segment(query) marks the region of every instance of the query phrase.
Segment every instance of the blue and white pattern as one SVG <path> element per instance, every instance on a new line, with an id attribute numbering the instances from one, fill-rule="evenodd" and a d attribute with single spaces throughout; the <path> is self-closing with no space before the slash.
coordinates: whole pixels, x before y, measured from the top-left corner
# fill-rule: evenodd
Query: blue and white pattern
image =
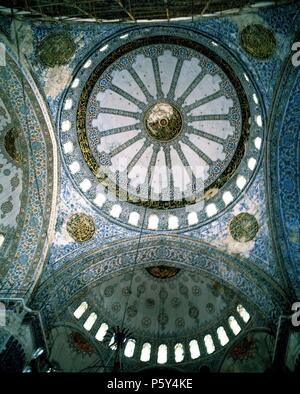
<path id="1" fill-rule="evenodd" d="M 16 206 L 16 229 L 0 227 L 0 233 L 5 235 L 4 243 L 0 246 L 1 278 L 1 294 L 21 296 L 26 293 L 28 298 L 40 278 L 31 306 L 40 310 L 47 330 L 63 320 L 62 311 L 81 302 L 88 289 L 125 268 L 129 270 L 134 262 L 140 267 L 163 261 L 203 272 L 238 294 L 254 317 L 253 324 L 265 325 L 290 307 L 296 296 L 300 297 L 299 238 L 299 172 L 300 70 L 292 67 L 290 60 L 292 42 L 300 40 L 295 34 L 299 21 L 299 4 L 283 8 L 276 7 L 225 18 L 207 18 L 192 22 L 159 23 L 155 25 L 123 24 L 64 25 L 76 45 L 76 51 L 68 64 L 50 69 L 40 64 L 36 51 L 41 40 L 51 32 L 60 31 L 61 26 L 37 22 L 27 23 L 26 30 L 30 36 L 32 45 L 19 63 L 16 52 L 5 37 L 1 38 L 7 49 L 7 68 L 0 67 L 1 92 L 9 79 L 10 106 L 20 130 L 26 130 L 29 124 L 32 141 L 28 140 L 27 156 L 28 164 L 22 168 L 22 192 L 20 196 L 20 206 Z M 250 114 L 250 134 L 242 160 L 232 176 L 217 193 L 209 197 L 209 204 L 214 204 L 213 214 L 208 217 L 205 209 L 202 214 L 189 217 L 184 207 L 155 211 L 160 221 L 157 229 L 141 229 L 145 208 L 122 201 L 119 215 L 111 216 L 112 203 L 95 203 L 97 181 L 87 164 L 78 145 L 76 119 L 78 103 L 85 85 L 95 68 L 111 54 L 123 45 L 152 35 L 163 36 L 166 32 L 170 35 L 197 41 L 212 51 L 229 65 L 240 82 L 247 97 Z M 249 23 L 261 23 L 273 31 L 277 41 L 277 51 L 271 58 L 264 60 L 253 59 L 239 44 L 239 32 Z M 244 243 L 233 241 L 229 231 L 229 222 L 242 211 L 255 215 L 259 228 L 255 239 Z M 75 242 L 65 230 L 69 216 L 82 211 L 92 217 L 96 227 L 95 237 L 84 243 Z M 1 29 L 13 38 L 14 27 L 6 21 Z M 178 220 L 178 228 L 169 228 L 170 211 Z M 139 213 L 138 224 L 128 223 L 132 211 Z M 92 186 L 85 193 L 79 186 L 87 178 Z M 152 209 L 148 208 L 144 222 L 148 224 Z M 22 83 L 25 83 L 26 98 L 24 102 Z M 79 170 L 72 173 L 77 167 L 69 166 L 78 161 Z M 178 327 L 184 323 L 178 319 Z M 150 325 L 146 319 L 144 325 Z"/>

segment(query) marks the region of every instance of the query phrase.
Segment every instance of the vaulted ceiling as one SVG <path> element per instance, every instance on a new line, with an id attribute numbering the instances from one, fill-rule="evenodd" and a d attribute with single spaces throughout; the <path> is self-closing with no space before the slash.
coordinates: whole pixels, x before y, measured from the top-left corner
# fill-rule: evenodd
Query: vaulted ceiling
<path id="1" fill-rule="evenodd" d="M 197 371 L 199 361 L 215 370 L 256 370 L 255 358 L 262 360 L 257 369 L 264 370 L 270 364 L 277 318 L 287 311 L 299 290 L 298 244 L 297 229 L 298 168 L 299 70 L 290 63 L 290 48 L 297 34 L 300 9 L 295 6 L 257 8 L 224 18 L 203 18 L 197 21 L 141 24 L 126 23 L 135 19 L 164 19 L 204 14 L 245 6 L 246 2 L 209 1 L 178 2 L 120 2 L 90 1 L 49 3 L 28 1 L 14 3 L 14 10 L 29 10 L 31 14 L 18 14 L 17 18 L 3 17 L 1 42 L 6 49 L 6 67 L 0 67 L 0 175 L 1 295 L 24 297 L 31 307 L 40 312 L 48 342 L 53 350 L 52 361 L 69 371 L 82 370 L 102 357 L 109 359 L 111 352 L 104 334 L 119 326 L 129 330 L 136 347 L 124 362 L 133 370 L 156 365 L 160 344 L 168 348 L 168 365 Z M 70 18 L 118 19 L 124 23 L 48 23 L 54 16 Z M 151 357 L 143 364 L 142 350 L 145 343 L 152 345 Z M 189 344 L 198 339 L 199 355 L 195 359 Z M 174 348 L 185 354 L 176 360 Z M 62 355 L 61 346 L 66 346 L 68 357 Z"/>

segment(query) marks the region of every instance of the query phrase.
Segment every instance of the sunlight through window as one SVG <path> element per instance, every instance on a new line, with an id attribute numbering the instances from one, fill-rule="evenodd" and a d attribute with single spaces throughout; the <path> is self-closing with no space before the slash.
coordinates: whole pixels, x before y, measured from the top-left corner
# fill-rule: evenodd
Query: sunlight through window
<path id="1" fill-rule="evenodd" d="M 222 346 L 226 345 L 229 341 L 229 339 L 223 326 L 220 326 L 217 330 L 218 340 L 219 338 L 220 343 Z"/>
<path id="2" fill-rule="evenodd" d="M 137 226 L 138 224 L 139 219 L 140 217 L 139 213 L 135 212 L 131 212 L 129 216 L 129 218 L 128 223 L 132 225 Z"/>
<path id="3" fill-rule="evenodd" d="M 109 344 L 110 349 L 115 350 L 117 349 L 117 346 L 115 342 L 115 334 L 112 335 L 114 336 L 112 336 L 110 341 Z"/>
<path id="4" fill-rule="evenodd" d="M 168 224 L 168 228 L 171 229 L 177 229 L 179 226 L 178 217 L 173 215 L 171 215 L 170 217 L 169 215 Z"/>
<path id="5" fill-rule="evenodd" d="M 85 178 L 80 184 L 81 185 L 79 185 L 81 189 L 83 192 L 87 192 L 91 187 L 92 185 L 89 179 Z"/>
<path id="6" fill-rule="evenodd" d="M 230 316 L 228 320 L 229 325 L 231 329 L 235 336 L 236 335 L 241 331 L 241 328 L 236 320 L 233 316 Z"/>
<path id="7" fill-rule="evenodd" d="M 98 341 L 102 342 L 106 334 L 108 329 L 108 325 L 106 323 L 102 323 L 95 337 Z"/>
<path id="8" fill-rule="evenodd" d="M 97 193 L 97 194 L 94 200 L 94 203 L 101 208 L 105 202 L 106 201 L 106 197 L 105 195 L 101 193 Z"/>
<path id="9" fill-rule="evenodd" d="M 73 102 L 71 98 L 68 98 L 65 102 L 64 109 L 66 110 L 70 110 L 72 107 Z"/>
<path id="10" fill-rule="evenodd" d="M 87 309 L 88 307 L 88 306 L 87 302 L 82 302 L 78 308 L 77 308 L 73 314 L 74 315 L 76 319 L 80 319 L 81 317 Z"/>
<path id="11" fill-rule="evenodd" d="M 253 171 L 256 165 L 256 159 L 251 157 L 248 161 L 248 168 Z"/>
<path id="12" fill-rule="evenodd" d="M 148 227 L 149 229 L 153 229 L 153 230 L 158 228 L 159 219 L 157 215 L 150 215 L 148 221 Z"/>
<path id="13" fill-rule="evenodd" d="M 69 120 L 65 120 L 64 122 L 63 120 L 61 127 L 62 131 L 66 131 L 70 130 L 71 126 L 71 122 Z"/>
<path id="14" fill-rule="evenodd" d="M 245 323 L 247 323 L 250 319 L 250 315 L 244 307 L 240 304 L 237 307 L 237 311 Z"/>
<path id="15" fill-rule="evenodd" d="M 218 210 L 215 204 L 214 203 L 210 203 L 212 204 L 207 205 L 206 209 L 206 213 L 208 217 L 212 217 L 214 215 L 218 212 Z"/>
<path id="16" fill-rule="evenodd" d="M 197 340 L 193 339 L 195 340 L 191 340 L 189 344 L 190 354 L 192 359 L 196 359 L 196 358 L 200 357 L 200 351 L 199 346 Z"/>
<path id="17" fill-rule="evenodd" d="M 188 224 L 190 225 L 194 225 L 198 223 L 198 217 L 196 212 L 190 212 L 188 215 Z"/>
<path id="18" fill-rule="evenodd" d="M 97 317 L 96 313 L 93 312 L 93 314 L 92 312 L 84 324 L 84 328 L 88 331 L 90 331 L 96 321 Z"/>
<path id="19" fill-rule="evenodd" d="M 71 86 L 73 88 L 75 88 L 79 86 L 79 79 L 77 78 L 75 78 Z"/>
<path id="20" fill-rule="evenodd" d="M 114 204 L 110 212 L 110 215 L 114 217 L 115 218 L 119 218 L 120 215 L 122 211 L 122 209 L 120 205 L 116 204 L 115 206 Z"/>
<path id="21" fill-rule="evenodd" d="M 262 142 L 262 139 L 260 137 L 256 137 L 254 141 L 254 142 L 256 149 L 260 150 Z"/>
<path id="22" fill-rule="evenodd" d="M 209 354 L 213 353 L 215 350 L 215 348 L 213 340 L 210 334 L 209 334 L 204 337 L 204 341 L 207 352 Z"/>
<path id="23" fill-rule="evenodd" d="M 161 344 L 158 349 L 157 362 L 160 364 L 165 364 L 167 361 L 167 346 L 165 344 Z"/>
<path id="24" fill-rule="evenodd" d="M 142 362 L 146 362 L 150 360 L 151 350 L 151 344 L 147 342 L 145 344 L 144 342 L 142 349 L 140 359 Z"/>
<path id="25" fill-rule="evenodd" d="M 73 162 L 72 162 L 69 166 L 71 173 L 74 174 L 80 171 L 80 166 L 79 162 L 75 161 Z"/>
<path id="26" fill-rule="evenodd" d="M 256 118 L 256 122 L 259 127 L 262 127 L 262 119 L 261 115 L 257 115 Z"/>
<path id="27" fill-rule="evenodd" d="M 63 145 L 64 151 L 67 155 L 68 154 L 73 152 L 73 143 L 70 141 L 68 141 Z"/>
<path id="28" fill-rule="evenodd" d="M 236 183 L 237 187 L 241 190 L 245 187 L 247 181 L 246 180 L 244 176 L 239 175 L 237 178 Z"/>
<path id="29" fill-rule="evenodd" d="M 182 344 L 181 343 L 177 343 L 174 348 L 175 354 L 175 360 L 178 364 L 178 362 L 182 362 L 184 358 L 184 349 Z"/>
<path id="30" fill-rule="evenodd" d="M 129 339 L 126 344 L 124 352 L 124 355 L 129 358 L 133 356 L 135 348 L 136 341 L 133 339 Z"/>
<path id="31" fill-rule="evenodd" d="M 222 197 L 225 204 L 227 205 L 233 201 L 233 197 L 230 191 L 225 191 L 227 192 L 224 192 Z"/>
<path id="32" fill-rule="evenodd" d="M 90 66 L 92 63 L 91 59 L 87 60 L 87 61 L 83 66 L 83 68 L 87 68 L 90 67 Z"/>

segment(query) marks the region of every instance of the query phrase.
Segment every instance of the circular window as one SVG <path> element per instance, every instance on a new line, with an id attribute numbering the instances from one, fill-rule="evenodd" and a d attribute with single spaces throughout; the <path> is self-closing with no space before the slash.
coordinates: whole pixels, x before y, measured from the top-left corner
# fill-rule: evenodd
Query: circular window
<path id="1" fill-rule="evenodd" d="M 124 39 L 115 39 L 95 51 L 78 72 L 65 97 L 60 118 L 61 139 L 65 160 L 74 181 L 95 206 L 115 220 L 137 227 L 143 224 L 151 230 L 164 229 L 174 231 L 209 220 L 238 197 L 252 176 L 260 151 L 254 141 L 259 135 L 262 140 L 262 113 L 259 108 L 258 98 L 248 78 L 236 74 L 235 69 L 240 70 L 233 60 L 226 62 L 227 53 L 218 54 L 210 48 L 210 43 L 200 36 L 176 29 L 176 34 L 169 28 L 158 28 L 144 38 L 143 29 L 133 30 L 124 45 Z M 172 216 L 166 214 L 166 208 L 171 211 Z M 144 221 L 145 207 L 149 207 Z M 132 212 L 136 215 L 136 220 L 132 220 Z M 255 101 L 246 99 L 255 96 Z M 153 217 L 157 218 L 153 226 Z"/>

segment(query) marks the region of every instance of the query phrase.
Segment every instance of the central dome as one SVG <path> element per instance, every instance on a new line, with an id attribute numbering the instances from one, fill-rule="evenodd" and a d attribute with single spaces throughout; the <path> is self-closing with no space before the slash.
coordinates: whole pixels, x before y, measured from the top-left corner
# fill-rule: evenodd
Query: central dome
<path id="1" fill-rule="evenodd" d="M 180 133 L 182 126 L 182 119 L 179 111 L 172 105 L 168 103 L 164 102 L 158 102 L 152 106 L 146 113 L 145 118 L 145 122 L 147 130 L 150 136 L 156 140 L 163 142 L 167 142 L 173 140 Z"/>
<path id="2" fill-rule="evenodd" d="M 60 135 L 64 159 L 73 181 L 94 207 L 106 216 L 129 226 L 147 226 L 149 230 L 172 230 L 181 229 L 209 221 L 234 202 L 251 181 L 260 156 L 263 137 L 263 118 L 259 99 L 250 79 L 239 63 L 224 49 L 200 35 L 180 29 L 162 27 L 137 30 L 123 36 L 116 37 L 94 51 L 78 71 L 66 94 L 60 115 Z"/>
<path id="3" fill-rule="evenodd" d="M 81 142 L 83 154 L 95 175 L 104 180 L 105 186 L 112 190 L 118 190 L 119 195 L 128 196 L 127 201 L 139 204 L 164 208 L 166 203 L 175 202 L 175 206 L 182 206 L 202 198 L 203 190 L 218 187 L 228 179 L 228 167 L 230 172 L 241 156 L 236 154 L 242 137 L 243 117 L 240 94 L 236 89 L 234 76 L 225 73 L 217 58 L 209 58 L 193 44 L 186 40 L 174 42 L 170 37 L 153 38 L 153 43 L 138 41 L 120 49 L 117 55 L 113 54 L 93 72 L 81 99 L 86 108 L 85 113 L 78 113 L 79 123 L 83 118 Z"/>

